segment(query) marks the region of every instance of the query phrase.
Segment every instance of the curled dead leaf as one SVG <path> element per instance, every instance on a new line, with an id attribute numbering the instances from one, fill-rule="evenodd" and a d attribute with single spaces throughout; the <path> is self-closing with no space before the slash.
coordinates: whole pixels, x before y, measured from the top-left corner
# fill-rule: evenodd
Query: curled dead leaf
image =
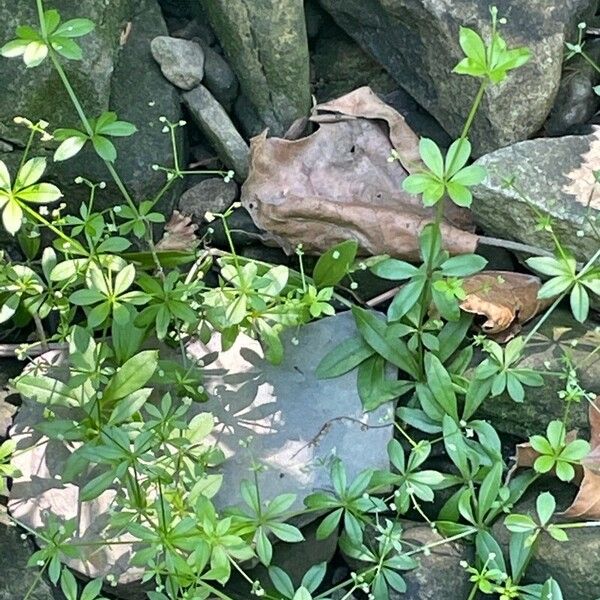
<path id="1" fill-rule="evenodd" d="M 196 235 L 197 225 L 193 223 L 192 218 L 177 211 L 174 211 L 169 221 L 166 225 L 162 239 L 156 245 L 156 250 L 161 251 L 192 251 L 198 247 L 199 241 Z"/>
<path id="2" fill-rule="evenodd" d="M 251 140 L 250 174 L 242 189 L 242 202 L 258 227 L 267 232 L 270 240 L 291 253 L 298 244 L 302 244 L 305 252 L 313 254 L 323 253 L 336 243 L 350 239 L 358 241 L 360 255 L 388 255 L 414 261 L 419 257 L 418 236 L 423 227 L 433 219 L 433 210 L 423 207 L 421 199 L 402 191 L 402 182 L 408 175 L 421 167 L 417 137 L 400 114 L 380 100 L 369 87 L 362 87 L 338 99 L 316 106 L 311 121 L 320 125 L 315 133 L 297 140 L 267 138 L 265 133 Z M 442 226 L 445 248 L 453 254 L 474 252 L 479 239 L 473 232 L 470 212 L 450 203 Z M 388 161 L 393 149 L 397 152 L 399 160 Z"/>
<path id="3" fill-rule="evenodd" d="M 590 438 L 591 452 L 582 460 L 583 475 L 578 494 L 569 508 L 560 515 L 570 519 L 585 520 L 595 520 L 600 519 L 600 396 L 597 396 L 594 402 L 590 404 L 589 412 L 590 428 Z"/>
<path id="4" fill-rule="evenodd" d="M 541 285 L 540 279 L 532 275 L 505 271 L 487 271 L 464 279 L 463 288 L 467 295 L 460 305 L 461 309 L 484 318 L 484 322 L 480 326 L 483 332 L 496 337 L 501 334 L 499 341 L 506 341 L 518 333 L 523 325 L 550 304 L 552 300 L 539 300 L 537 296 Z"/>

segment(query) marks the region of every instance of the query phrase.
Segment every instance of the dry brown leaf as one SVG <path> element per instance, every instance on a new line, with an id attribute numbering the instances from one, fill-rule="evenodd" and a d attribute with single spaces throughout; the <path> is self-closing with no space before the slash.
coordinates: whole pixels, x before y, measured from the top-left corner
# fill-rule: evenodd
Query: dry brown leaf
<path id="1" fill-rule="evenodd" d="M 532 275 L 505 271 L 487 271 L 464 279 L 463 286 L 467 296 L 460 306 L 463 311 L 484 317 L 485 321 L 480 326 L 485 334 L 497 336 L 502 333 L 500 341 L 506 341 L 512 337 L 520 330 L 521 326 L 550 304 L 552 300 L 538 300 L 537 295 L 541 285 L 540 279 Z"/>
<path id="2" fill-rule="evenodd" d="M 320 254 L 342 240 L 353 239 L 359 243 L 361 255 L 387 254 L 408 260 L 415 260 L 419 258 L 418 236 L 423 227 L 434 218 L 432 210 L 423 207 L 420 198 L 402 191 L 402 181 L 412 172 L 421 166 L 418 150 L 418 138 L 399 113 L 383 102 L 366 86 L 338 99 L 316 106 L 311 121 L 320 125 L 315 133 L 298 140 L 267 138 L 265 133 L 251 140 L 250 174 L 242 189 L 242 202 L 258 227 L 267 232 L 270 240 L 291 253 L 299 243 L 307 253 Z M 450 203 L 442 228 L 445 247 L 451 254 L 468 253 L 475 251 L 479 237 L 470 232 L 472 224 L 470 212 Z M 392 149 L 397 151 L 400 160 L 388 162 Z"/>
<path id="3" fill-rule="evenodd" d="M 192 218 L 177 211 L 174 211 L 171 218 L 167 224 L 162 239 L 157 243 L 156 249 L 160 251 L 193 251 L 199 245 L 199 241 L 196 235 L 197 225 L 193 223 Z"/>
<path id="4" fill-rule="evenodd" d="M 591 452 L 582 461 L 584 475 L 577 495 L 571 506 L 561 515 L 571 519 L 592 520 L 600 519 L 600 396 L 597 396 L 595 402 L 591 403 L 589 411 Z"/>

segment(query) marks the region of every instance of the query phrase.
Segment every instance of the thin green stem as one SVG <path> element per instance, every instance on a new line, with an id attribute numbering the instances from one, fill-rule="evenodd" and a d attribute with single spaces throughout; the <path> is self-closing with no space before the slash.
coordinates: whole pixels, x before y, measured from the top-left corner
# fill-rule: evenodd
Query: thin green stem
<path id="1" fill-rule="evenodd" d="M 36 211 L 31 208 L 26 202 L 17 202 L 23 211 L 27 213 L 36 220 L 48 228 L 60 238 L 71 245 L 77 251 L 87 255 L 87 253 L 81 244 L 77 241 L 65 234 Z"/>
<path id="2" fill-rule="evenodd" d="M 49 563 L 49 559 L 47 559 L 44 565 L 39 570 L 35 578 L 29 588 L 26 594 L 23 598 L 23 600 L 29 600 L 41 581 L 44 573 Z"/>

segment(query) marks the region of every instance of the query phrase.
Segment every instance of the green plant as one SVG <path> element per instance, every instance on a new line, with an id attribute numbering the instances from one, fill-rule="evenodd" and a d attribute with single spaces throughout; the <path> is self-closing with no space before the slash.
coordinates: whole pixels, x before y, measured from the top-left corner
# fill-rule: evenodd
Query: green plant
<path id="1" fill-rule="evenodd" d="M 62 61 L 82 58 L 75 39 L 91 32 L 95 25 L 85 18 L 61 22 L 59 13 L 37 1 L 39 27 L 23 27 L 0 51 L 6 58 L 22 57 L 28 69 L 49 60 L 65 87 L 81 122 L 74 128 L 48 131 L 48 122 L 17 119 L 31 132 L 15 177 L 0 162 L 0 203 L 3 225 L 20 246 L 23 261 L 3 253 L 0 259 L 0 321 L 18 332 L 36 331 L 37 341 L 22 346 L 20 355 L 53 342 L 68 344 L 68 363 L 62 372 L 32 370 L 15 379 L 15 389 L 44 406 L 44 417 L 36 431 L 73 449 L 61 478 L 74 483 L 82 472 L 88 475 L 80 497 L 90 501 L 112 488 L 118 508 L 92 547 L 120 543 L 123 533 L 134 539 L 132 565 L 143 568 L 149 600 L 201 600 L 214 597 L 230 600 L 226 585 L 235 571 L 245 582 L 248 594 L 279 600 L 329 600 L 336 591 L 346 600 L 359 590 L 378 600 L 406 591 L 405 573 L 418 566 L 418 557 L 452 541 L 475 541 L 475 566 L 466 566 L 473 588 L 469 600 L 479 591 L 503 599 L 558 600 L 563 596 L 555 581 L 522 586 L 523 575 L 542 530 L 561 540 L 566 528 L 549 522 L 555 506 L 547 493 L 538 497 L 537 520 L 515 513 L 504 520 L 512 533 L 508 566 L 490 527 L 511 509 L 541 473 L 553 470 L 567 480 L 588 450 L 586 443 L 565 441 L 569 412 L 530 442 L 540 454 L 534 469 L 505 482 L 500 438 L 491 424 L 474 417 L 483 402 L 506 391 L 517 402 L 526 401 L 527 387 L 542 385 L 542 375 L 519 365 L 532 334 L 514 339 L 504 348 L 492 340 L 468 339 L 471 318 L 458 308 L 465 294 L 461 280 L 482 271 L 487 262 L 475 253 L 451 257 L 445 249 L 441 228 L 447 198 L 460 206 L 471 205 L 471 188 L 486 176 L 481 168 L 468 164 L 472 150 L 468 135 L 485 92 L 530 58 L 526 48 L 509 49 L 498 31 L 497 11 L 492 9 L 492 35 L 487 42 L 471 29 L 461 28 L 460 42 L 466 56 L 454 71 L 481 80 L 462 133 L 445 155 L 430 139 L 420 142 L 423 170 L 405 179 L 405 190 L 421 194 L 425 206 L 435 206 L 435 215 L 420 233 L 421 266 L 383 256 L 360 261 L 378 277 L 406 283 L 393 300 L 384 319 L 333 290 L 357 269 L 357 242 L 349 240 L 336 245 L 318 259 L 310 278 L 305 273 L 302 248 L 297 249 L 298 270 L 245 259 L 237 254 L 227 222 L 230 210 L 219 216 L 230 246 L 227 251 L 206 247 L 167 251 L 155 243 L 153 227 L 165 220 L 155 207 L 174 182 L 191 173 L 182 169 L 176 152 L 173 166 L 156 166 L 166 180 L 154 198 L 132 198 L 118 174 L 118 150 L 111 138 L 136 134 L 136 128 L 110 111 L 88 118 L 63 68 Z M 303 510 L 293 509 L 296 498 L 287 493 L 267 501 L 262 497 L 260 464 L 240 489 L 244 505 L 217 512 L 213 499 L 224 482 L 218 468 L 226 458 L 210 439 L 215 423 L 212 414 L 198 411 L 196 404 L 205 400 L 203 365 L 189 358 L 185 346 L 193 337 L 207 341 L 217 331 L 226 351 L 242 333 L 260 340 L 267 358 L 276 364 L 283 358 L 282 331 L 334 313 L 338 303 L 351 306 L 358 334 L 327 354 L 318 369 L 320 377 L 336 377 L 356 368 L 358 390 L 366 411 L 404 395 L 394 426 L 399 438 L 388 445 L 391 469 L 365 470 L 349 482 L 345 465 L 335 458 L 330 467 L 331 488 L 305 497 Z M 59 188 L 41 181 L 47 160 L 31 156 L 38 139 L 56 142 L 54 161 L 71 160 L 87 143 L 101 159 L 123 198 L 113 207 L 98 211 L 96 200 L 106 186 L 79 178 L 89 197 L 74 213 L 61 203 L 51 212 L 45 206 L 62 198 Z M 362 566 L 347 579 L 325 590 L 326 564 L 314 565 L 297 585 L 273 561 L 273 543 L 300 543 L 304 535 L 289 519 L 314 513 L 320 521 L 316 535 L 322 539 L 339 532 L 341 549 Z M 102 580 L 79 585 L 63 561 L 84 555 L 86 548 L 75 535 L 75 523 L 49 515 L 43 528 L 27 531 L 41 543 L 29 563 L 61 588 L 68 600 L 100 600 Z M 580 269 L 556 239 L 557 259 L 530 259 L 530 267 L 554 278 L 542 288 L 542 297 L 560 294 L 552 308 L 569 292 L 575 317 L 586 319 L 589 292 L 597 294 L 600 280 L 595 257 Z M 437 541 L 418 546 L 406 541 L 401 520 L 414 511 L 442 535 Z M 0 445 L 0 482 L 17 474 L 9 462 L 15 443 Z M 254 557 L 269 568 L 270 581 L 255 581 L 247 572 Z M 429 515 L 428 504 L 445 488 L 455 488 L 436 517 Z M 564 388 L 567 404 L 587 397 L 569 374 Z M 429 466 L 434 447 L 448 457 L 447 473 Z M 175 148 L 175 131 L 186 123 L 160 118 Z M 470 369 L 477 343 L 487 355 L 476 369 Z M 40 253 L 42 232 L 52 243 Z M 216 285 L 207 284 L 209 270 L 215 275 Z M 414 440 L 411 428 L 427 439 Z M 228 182 L 233 173 L 217 172 Z"/>

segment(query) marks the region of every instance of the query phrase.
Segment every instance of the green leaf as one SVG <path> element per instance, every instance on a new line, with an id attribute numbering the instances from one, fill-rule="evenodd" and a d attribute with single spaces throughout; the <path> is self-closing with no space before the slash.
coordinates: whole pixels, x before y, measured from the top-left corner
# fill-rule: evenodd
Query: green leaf
<path id="1" fill-rule="evenodd" d="M 371 267 L 371 271 L 377 276 L 384 279 L 395 281 L 399 281 L 411 278 L 419 273 L 419 269 L 407 262 L 391 258 L 380 262 Z"/>
<path id="2" fill-rule="evenodd" d="M 465 166 L 471 154 L 471 143 L 465 138 L 460 138 L 452 143 L 446 155 L 445 162 L 445 172 L 446 178 L 450 178 L 457 172 Z"/>
<path id="3" fill-rule="evenodd" d="M 570 304 L 573 315 L 578 322 L 583 323 L 587 320 L 590 305 L 589 296 L 584 286 L 580 283 L 575 283 L 570 294 Z"/>
<path id="4" fill-rule="evenodd" d="M 487 173 L 485 169 L 478 165 L 470 165 L 472 166 L 465 167 L 453 176 L 451 182 L 462 185 L 463 186 L 470 187 L 478 184 L 485 180 Z"/>
<path id="5" fill-rule="evenodd" d="M 376 352 L 360 337 L 356 337 L 347 339 L 325 355 L 317 367 L 315 374 L 320 379 L 326 379 L 338 377 L 352 370 L 364 361 L 372 356 Z"/>
<path id="6" fill-rule="evenodd" d="M 444 261 L 440 267 L 444 276 L 449 277 L 464 277 L 472 275 L 484 269 L 488 262 L 485 258 L 475 254 L 465 254 L 461 255 L 455 256 Z"/>
<path id="7" fill-rule="evenodd" d="M 425 371 L 427 374 L 427 383 L 435 399 L 443 409 L 446 414 L 451 416 L 456 421 L 458 421 L 458 414 L 457 401 L 450 376 L 441 362 L 436 356 L 428 352 L 425 355 Z"/>
<path id="8" fill-rule="evenodd" d="M 314 284 L 319 288 L 335 286 L 346 276 L 350 267 L 355 259 L 358 248 L 358 243 L 353 240 L 347 240 L 336 245 L 330 249 L 320 257 L 315 266 L 313 273 Z"/>
<path id="9" fill-rule="evenodd" d="M 138 131 L 136 126 L 132 123 L 124 121 L 117 121 L 105 125 L 98 130 L 98 133 L 111 136 L 118 137 L 127 137 L 132 135 Z"/>
<path id="10" fill-rule="evenodd" d="M 69 570 L 65 567 L 63 567 L 61 576 L 60 581 L 60 586 L 66 600 L 78 600 L 78 588 L 77 583 L 75 578 Z"/>
<path id="11" fill-rule="evenodd" d="M 68 37 L 72 38 L 84 36 L 94 30 L 95 26 L 94 22 L 89 19 L 83 18 L 76 18 L 67 21 L 58 27 L 54 34 L 63 37 Z"/>
<path id="12" fill-rule="evenodd" d="M 15 387 L 20 394 L 27 398 L 33 399 L 43 404 L 69 406 L 78 406 L 78 401 L 75 396 L 73 391 L 65 384 L 59 381 L 43 375 L 23 375 L 16 380 Z"/>
<path id="13" fill-rule="evenodd" d="M 285 542 L 292 543 L 302 542 L 305 538 L 297 527 L 287 523 L 270 523 L 269 528 L 276 537 Z"/>
<path id="14" fill-rule="evenodd" d="M 19 190 L 17 197 L 25 201 L 30 202 L 44 204 L 53 202 L 61 198 L 62 194 L 59 188 L 52 184 L 46 183 L 40 183 L 31 186 L 25 189 Z"/>
<path id="15" fill-rule="evenodd" d="M 480 518 L 482 520 L 487 516 L 498 496 L 500 491 L 502 475 L 502 463 L 496 462 L 484 479 L 479 490 L 477 510 Z"/>
<path id="16" fill-rule="evenodd" d="M 388 308 L 387 315 L 389 322 L 397 321 L 409 312 L 421 298 L 421 294 L 425 286 L 426 280 L 424 277 L 419 277 L 403 285 L 399 292 L 396 295 Z"/>
<path id="17" fill-rule="evenodd" d="M 423 138 L 420 140 L 419 147 L 420 155 L 423 161 L 433 174 L 441 180 L 444 178 L 444 161 L 439 146 L 431 139 L 427 138 Z"/>
<path id="18" fill-rule="evenodd" d="M 2 213 L 2 220 L 4 227 L 9 234 L 14 235 L 20 230 L 23 219 L 23 211 L 16 201 L 12 200 L 12 201 L 7 202 Z"/>
<path id="19" fill-rule="evenodd" d="M 313 566 L 307 571 L 302 580 L 301 583 L 302 586 L 312 593 L 317 589 L 322 582 L 325 576 L 327 569 L 327 562 L 322 562 Z"/>
<path id="20" fill-rule="evenodd" d="M 51 42 L 53 49 L 61 55 L 69 60 L 82 60 L 83 56 L 82 50 L 78 44 L 71 39 L 64 37 L 53 37 Z"/>
<path id="21" fill-rule="evenodd" d="M 89 582 L 85 587 L 81 595 L 80 600 L 96 600 L 100 594 L 102 589 L 103 583 L 103 579 L 96 579 Z"/>
<path id="22" fill-rule="evenodd" d="M 78 154 L 85 144 L 88 139 L 83 136 L 72 136 L 65 139 L 56 150 L 53 157 L 54 161 L 58 162 L 66 160 Z"/>
<path id="23" fill-rule="evenodd" d="M 517 533 L 526 533 L 537 530 L 537 525 L 529 515 L 512 514 L 507 516 L 504 522 L 505 526 L 512 532 Z"/>
<path id="24" fill-rule="evenodd" d="M 92 143 L 95 150 L 98 155 L 104 160 L 110 162 L 114 162 L 117 156 L 117 152 L 115 147 L 113 143 L 105 137 L 99 135 L 95 135 L 92 139 Z"/>
<path id="25" fill-rule="evenodd" d="M 121 367 L 117 371 L 110 381 L 104 392 L 103 396 L 104 402 L 113 402 L 122 398 L 140 389 L 146 384 L 153 374 L 156 369 L 158 362 L 158 351 L 152 350 L 148 350 L 140 353 L 130 359 Z"/>
<path id="26" fill-rule="evenodd" d="M 542 274 L 550 276 L 559 276 L 569 274 L 569 269 L 561 261 L 551 257 L 533 257 L 526 260 L 526 264 L 532 269 Z"/>
<path id="27" fill-rule="evenodd" d="M 119 402 L 113 410 L 108 421 L 108 424 L 113 425 L 118 425 L 126 422 L 130 420 L 132 416 L 139 412 L 150 396 L 152 392 L 152 388 L 143 388 L 133 392 Z"/>
<path id="28" fill-rule="evenodd" d="M 416 379 L 418 378 L 418 368 L 414 358 L 404 343 L 400 340 L 388 341 L 385 334 L 388 326 L 372 312 L 355 306 L 352 310 L 359 331 L 369 346 L 391 363 L 403 370 Z"/>
<path id="29" fill-rule="evenodd" d="M 334 531 L 338 527 L 343 511 L 342 507 L 334 511 L 325 517 L 321 522 L 318 528 L 316 534 L 316 539 L 321 540 L 328 538 Z"/>
<path id="30" fill-rule="evenodd" d="M 544 600 L 563 600 L 563 595 L 559 585 L 553 578 L 549 578 L 544 584 L 541 591 L 540 598 Z"/>
<path id="31" fill-rule="evenodd" d="M 485 65 L 487 61 L 486 56 L 486 49 L 484 41 L 478 33 L 471 29 L 466 27 L 460 27 L 459 38 L 460 46 L 467 57 L 477 64 L 481 65 Z"/>
<path id="32" fill-rule="evenodd" d="M 37 183 L 43 174 L 46 168 L 46 159 L 41 157 L 36 157 L 27 161 L 19 171 L 15 181 L 15 188 L 21 189 Z"/>
<path id="33" fill-rule="evenodd" d="M 294 595 L 292 600 L 312 600 L 312 596 L 310 592 L 305 588 L 304 587 L 300 587 L 296 592 Z"/>
<path id="34" fill-rule="evenodd" d="M 91 480 L 82 488 L 78 499 L 83 502 L 91 501 L 99 496 L 111 486 L 116 476 L 115 471 L 112 467 L 109 471 L 101 474 Z"/>
<path id="35" fill-rule="evenodd" d="M 271 566 L 269 569 L 269 575 L 273 584 L 278 592 L 287 598 L 292 598 L 294 594 L 294 587 L 290 577 L 280 568 L 276 566 Z"/>
<path id="36" fill-rule="evenodd" d="M 448 194 L 453 202 L 458 206 L 469 208 L 472 203 L 472 194 L 468 188 L 462 185 L 455 182 L 448 182 L 446 187 Z"/>
<path id="37" fill-rule="evenodd" d="M 556 502 L 552 494 L 548 492 L 546 492 L 539 495 L 536 501 L 536 508 L 538 516 L 540 520 L 541 525 L 544 526 L 549 522 L 554 513 L 556 509 Z"/>
<path id="38" fill-rule="evenodd" d="M 420 194 L 431 187 L 439 185 L 439 182 L 433 175 L 425 173 L 414 173 L 416 174 L 409 175 L 402 183 L 403 190 L 411 194 Z"/>
<path id="39" fill-rule="evenodd" d="M 23 57 L 24 62 L 27 68 L 33 68 L 39 65 L 44 61 L 48 54 L 48 47 L 41 41 L 31 41 L 26 47 Z"/>

